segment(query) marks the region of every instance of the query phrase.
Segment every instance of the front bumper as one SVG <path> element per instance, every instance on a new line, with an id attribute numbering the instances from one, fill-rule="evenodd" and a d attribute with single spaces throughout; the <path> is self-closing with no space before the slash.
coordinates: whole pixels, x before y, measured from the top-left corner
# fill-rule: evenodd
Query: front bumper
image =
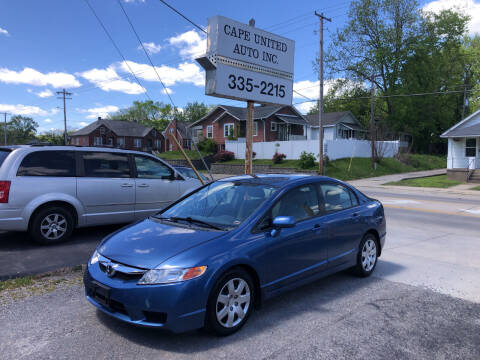
<path id="1" fill-rule="evenodd" d="M 109 278 L 97 264 L 88 266 L 84 274 L 84 281 L 86 297 L 89 302 L 103 312 L 122 321 L 139 326 L 160 328 L 178 333 L 200 328 L 204 326 L 206 306 L 208 295 L 201 277 L 185 282 L 160 285 L 136 285 L 138 279 Z M 108 296 L 99 295 L 98 287 L 108 290 Z"/>

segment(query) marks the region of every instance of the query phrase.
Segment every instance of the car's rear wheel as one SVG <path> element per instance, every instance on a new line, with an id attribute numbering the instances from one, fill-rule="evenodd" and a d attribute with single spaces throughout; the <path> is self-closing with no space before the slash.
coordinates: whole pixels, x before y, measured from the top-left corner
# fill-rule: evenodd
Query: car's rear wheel
<path id="1" fill-rule="evenodd" d="M 34 214 L 30 226 L 29 231 L 32 238 L 35 241 L 42 244 L 52 244 L 61 242 L 67 240 L 70 236 L 73 230 L 74 224 L 74 220 L 73 216 L 69 210 L 60 206 L 51 206 L 40 210 Z"/>
<path id="2" fill-rule="evenodd" d="M 253 282 L 249 274 L 244 270 L 239 268 L 227 272 L 221 277 L 215 286 L 211 294 L 207 308 L 206 328 L 221 336 L 229 335 L 239 330 L 246 322 L 252 310 L 254 302 L 254 289 Z"/>
<path id="3" fill-rule="evenodd" d="M 355 267 L 355 271 L 359 276 L 364 277 L 370 276 L 373 272 L 376 266 L 378 257 L 378 243 L 377 239 L 373 233 L 367 233 L 362 240 L 360 244 L 359 251 L 357 255 L 357 263 Z"/>

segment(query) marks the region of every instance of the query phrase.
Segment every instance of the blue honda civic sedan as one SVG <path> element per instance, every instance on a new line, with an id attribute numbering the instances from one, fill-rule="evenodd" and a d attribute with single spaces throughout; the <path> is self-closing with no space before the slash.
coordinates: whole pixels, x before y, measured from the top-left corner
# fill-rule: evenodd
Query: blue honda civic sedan
<path id="1" fill-rule="evenodd" d="M 385 242 L 386 224 L 383 207 L 379 201 L 369 198 L 348 184 L 327 177 L 300 175 L 269 174 L 226 178 L 203 186 L 150 218 L 133 224 L 110 235 L 102 241 L 90 259 L 84 277 L 86 296 L 91 303 L 106 314 L 128 323 L 180 332 L 205 327 L 220 335 L 232 334 L 243 326 L 254 309 L 271 297 L 340 270 L 351 268 L 362 277 L 368 276 L 373 272 Z"/>

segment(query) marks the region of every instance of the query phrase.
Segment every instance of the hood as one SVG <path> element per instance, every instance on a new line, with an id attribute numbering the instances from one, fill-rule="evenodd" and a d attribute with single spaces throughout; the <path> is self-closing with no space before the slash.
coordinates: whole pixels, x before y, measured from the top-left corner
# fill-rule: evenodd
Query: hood
<path id="1" fill-rule="evenodd" d="M 135 267 L 150 269 L 154 268 L 165 261 L 169 258 L 200 244 L 218 237 L 224 235 L 224 232 L 203 230 L 195 228 L 181 227 L 172 225 L 148 219 L 132 225 L 115 233 L 108 238 L 99 246 L 98 250 L 100 254 L 116 262 Z"/>

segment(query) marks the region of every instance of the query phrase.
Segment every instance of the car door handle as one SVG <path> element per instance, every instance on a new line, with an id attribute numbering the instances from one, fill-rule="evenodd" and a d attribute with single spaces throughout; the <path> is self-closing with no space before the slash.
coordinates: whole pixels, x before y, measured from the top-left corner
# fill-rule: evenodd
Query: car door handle
<path id="1" fill-rule="evenodd" d="M 136 187 L 143 188 L 149 187 L 149 185 L 147 184 L 140 184 Z"/>
<path id="2" fill-rule="evenodd" d="M 133 185 L 131 184 L 125 183 L 120 186 L 122 187 L 133 187 Z"/>
<path id="3" fill-rule="evenodd" d="M 315 224 L 313 228 L 311 230 L 314 232 L 318 231 L 322 229 L 322 226 L 319 224 Z"/>
<path id="4" fill-rule="evenodd" d="M 352 217 L 356 218 L 354 217 L 358 217 L 359 213 L 354 213 L 353 212 Z"/>

